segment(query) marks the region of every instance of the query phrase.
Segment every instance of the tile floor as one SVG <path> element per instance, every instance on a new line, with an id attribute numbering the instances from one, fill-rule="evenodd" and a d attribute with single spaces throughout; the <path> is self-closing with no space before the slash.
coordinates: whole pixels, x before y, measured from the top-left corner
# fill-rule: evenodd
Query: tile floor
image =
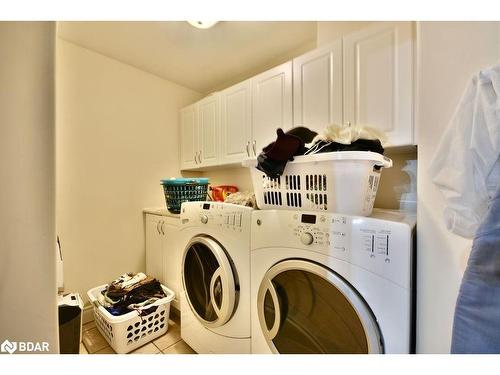
<path id="1" fill-rule="evenodd" d="M 167 331 L 164 335 L 141 347 L 129 354 L 197 354 L 181 339 L 180 332 L 180 322 L 177 314 L 170 314 L 173 320 L 169 319 L 169 327 Z M 116 354 L 114 350 L 110 347 L 105 339 L 100 333 L 97 328 L 94 321 L 83 325 L 83 341 L 80 345 L 80 354 Z"/>

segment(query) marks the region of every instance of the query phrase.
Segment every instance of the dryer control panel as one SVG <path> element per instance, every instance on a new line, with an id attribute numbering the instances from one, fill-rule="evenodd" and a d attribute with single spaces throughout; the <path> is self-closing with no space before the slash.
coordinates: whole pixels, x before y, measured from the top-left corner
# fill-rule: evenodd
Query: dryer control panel
<path id="1" fill-rule="evenodd" d="M 386 278 L 404 287 L 409 288 L 408 273 L 411 267 L 412 225 L 402 221 L 395 216 L 393 220 L 381 219 L 377 217 L 363 217 L 326 213 L 287 211 L 275 210 L 271 211 L 255 211 L 252 220 L 252 250 L 267 247 L 286 247 L 321 253 L 350 263 Z"/>
<path id="2" fill-rule="evenodd" d="M 349 240 L 350 236 L 349 229 L 347 225 L 348 220 L 346 216 L 320 214 L 294 213 L 292 217 L 292 224 L 289 225 L 292 230 L 292 235 L 298 239 L 304 246 L 312 246 L 313 251 L 317 251 L 341 258 L 346 258 L 347 251 L 349 247 Z"/>

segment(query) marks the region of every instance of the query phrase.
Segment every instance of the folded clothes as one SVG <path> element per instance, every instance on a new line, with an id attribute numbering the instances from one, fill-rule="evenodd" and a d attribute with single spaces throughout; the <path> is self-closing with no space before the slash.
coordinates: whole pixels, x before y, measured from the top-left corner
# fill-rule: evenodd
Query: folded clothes
<path id="1" fill-rule="evenodd" d="M 145 275 L 144 274 L 145 278 L 139 278 L 137 282 L 130 284 L 124 288 L 119 284 L 111 283 L 108 287 L 107 295 L 110 299 L 115 300 L 120 298 L 124 295 L 131 292 L 136 289 L 148 284 L 154 281 L 155 279 L 151 277 Z"/>
<path id="2" fill-rule="evenodd" d="M 122 275 L 119 278 L 112 282 L 112 285 L 118 288 L 120 288 L 124 289 L 132 286 L 147 278 L 147 276 L 143 273 L 141 272 L 136 274 L 130 273 Z"/>

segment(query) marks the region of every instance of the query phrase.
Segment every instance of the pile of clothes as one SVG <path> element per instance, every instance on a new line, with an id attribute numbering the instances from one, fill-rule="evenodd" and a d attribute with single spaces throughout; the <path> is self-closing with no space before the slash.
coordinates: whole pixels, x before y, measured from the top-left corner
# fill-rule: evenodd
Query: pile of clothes
<path id="1" fill-rule="evenodd" d="M 102 291 L 98 298 L 99 303 L 109 312 L 115 316 L 123 315 L 134 310 L 139 312 L 139 315 L 146 315 L 157 310 L 157 306 L 146 307 L 149 305 L 162 298 L 166 297 L 159 281 L 142 273 L 127 273 L 110 283 L 107 288 Z"/>
<path id="2" fill-rule="evenodd" d="M 227 203 L 235 204 L 248 207 L 256 208 L 257 206 L 256 200 L 254 192 L 250 192 L 247 191 L 243 192 L 239 192 L 233 193 L 229 195 L 225 198 L 224 202 Z"/>
<path id="3" fill-rule="evenodd" d="M 308 155 L 319 153 L 341 151 L 369 151 L 384 154 L 383 144 L 386 139 L 385 135 L 378 130 L 368 127 L 352 126 L 354 127 L 345 127 L 335 124 L 331 124 L 325 128 L 322 134 L 318 134 L 305 127 L 295 127 L 285 133 L 282 129 L 277 129 L 277 137 L 276 141 L 266 146 L 257 158 L 257 168 L 265 173 L 270 178 L 276 178 L 282 175 L 287 162 L 293 160 L 293 156 Z"/>

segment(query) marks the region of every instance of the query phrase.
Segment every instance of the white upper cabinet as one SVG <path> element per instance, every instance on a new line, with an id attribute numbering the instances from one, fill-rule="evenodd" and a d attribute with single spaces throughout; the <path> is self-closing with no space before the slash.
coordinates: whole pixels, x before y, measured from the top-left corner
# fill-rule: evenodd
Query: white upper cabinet
<path id="1" fill-rule="evenodd" d="M 210 166 L 218 163 L 219 155 L 219 114 L 220 109 L 219 104 L 219 98 L 218 94 L 214 94 L 197 102 L 198 108 L 199 145 L 198 154 L 198 166 Z"/>
<path id="2" fill-rule="evenodd" d="M 293 60 L 293 100 L 294 126 L 304 126 L 319 133 L 328 125 L 332 123 L 343 124 L 342 85 L 342 40 L 333 43 L 305 54 Z"/>
<path id="3" fill-rule="evenodd" d="M 250 155 L 252 136 L 252 86 L 251 79 L 243 82 L 224 90 L 220 93 L 221 111 L 221 138 L 221 163 L 232 163 L 241 161 Z"/>
<path id="4" fill-rule="evenodd" d="M 413 145 L 413 28 L 411 22 L 383 22 L 344 37 L 343 42 L 344 102 L 344 124 L 355 124 L 371 126 L 379 129 L 387 135 L 389 142 L 389 146 Z"/>
<path id="5" fill-rule="evenodd" d="M 344 37 L 215 94 L 209 96 L 181 111 L 181 169 L 191 169 L 237 163 L 248 157 L 256 157 L 263 148 L 276 139 L 276 128 L 282 128 L 285 132 L 293 126 L 304 126 L 320 133 L 330 124 L 371 126 L 385 133 L 388 141 L 387 146 L 405 146 L 414 144 L 413 107 L 413 22 L 380 22 Z"/>
<path id="6" fill-rule="evenodd" d="M 181 110 L 181 117 L 180 136 L 181 140 L 180 145 L 181 145 L 180 152 L 180 163 L 181 169 L 186 169 L 196 167 L 197 163 L 198 149 L 198 134 L 197 111 L 197 105 L 193 104 Z"/>
<path id="7" fill-rule="evenodd" d="M 219 96 L 215 94 L 200 101 L 181 110 L 181 128 L 180 132 L 181 140 L 181 148 L 180 152 L 181 162 L 181 169 L 190 169 L 216 165 L 219 161 L 219 123 L 220 109 Z"/>
<path id="8" fill-rule="evenodd" d="M 252 127 L 251 156 L 255 156 L 259 154 L 261 149 L 276 139 L 276 129 L 281 128 L 285 131 L 289 130 L 292 126 L 292 62 L 290 61 L 258 75 L 252 78 Z"/>

